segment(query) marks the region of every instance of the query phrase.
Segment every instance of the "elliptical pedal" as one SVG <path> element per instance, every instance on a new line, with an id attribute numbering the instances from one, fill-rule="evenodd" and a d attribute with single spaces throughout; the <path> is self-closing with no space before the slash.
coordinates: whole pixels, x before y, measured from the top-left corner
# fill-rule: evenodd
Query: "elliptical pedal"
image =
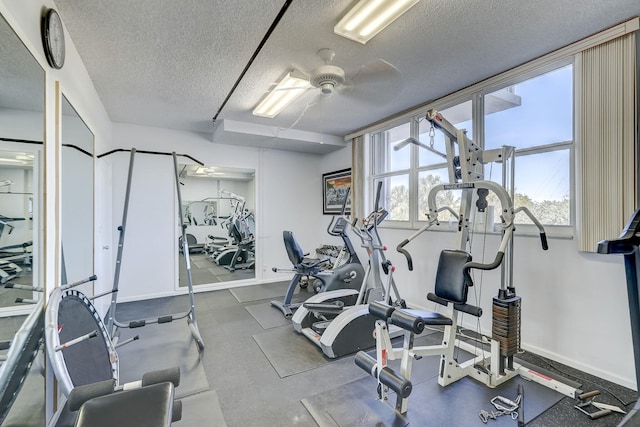
<path id="1" fill-rule="evenodd" d="M 325 321 L 320 321 L 316 322 L 311 325 L 311 329 L 319 335 L 322 335 L 327 328 L 331 322 L 331 320 L 323 320 Z"/>

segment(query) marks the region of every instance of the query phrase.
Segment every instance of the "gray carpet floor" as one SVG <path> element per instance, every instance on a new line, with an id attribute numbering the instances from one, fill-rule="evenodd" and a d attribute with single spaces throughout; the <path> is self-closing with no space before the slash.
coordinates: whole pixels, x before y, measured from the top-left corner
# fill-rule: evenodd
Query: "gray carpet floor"
<path id="1" fill-rule="evenodd" d="M 350 405 L 356 407 L 364 402 L 379 411 L 381 406 L 391 412 L 376 420 L 374 412 L 368 414 L 364 425 L 394 425 L 385 422 L 384 417 L 393 419 L 393 411 L 374 399 L 376 383 L 354 364 L 352 355 L 333 360 L 325 358 L 317 347 L 298 336 L 289 323 L 282 323 L 277 320 L 283 314 L 269 306 L 274 287 L 280 286 L 284 292 L 287 282 L 261 289 L 259 284 L 254 290 L 256 297 L 252 298 L 252 288 L 196 293 L 197 320 L 206 348 L 199 356 L 210 389 L 192 394 L 184 400 L 184 418 L 177 426 L 315 426 L 319 424 L 311 413 L 330 401 L 332 396 L 340 396 L 340 410 L 334 410 L 334 415 Z M 623 406 L 612 395 L 630 404 L 636 397 L 636 392 L 525 352 L 521 358 L 551 371 L 555 371 L 584 384 L 584 390 L 601 389 L 600 402 Z M 616 414 L 592 421 L 572 407 L 577 401 L 561 396 L 555 404 L 534 419 L 526 418 L 528 427 L 575 426 L 596 427 L 617 425 L 622 417 Z M 417 392 L 410 404 L 417 409 L 398 425 L 417 425 L 457 426 L 457 419 L 473 420 L 482 426 L 476 410 L 467 408 L 467 404 L 458 404 L 454 410 L 470 412 L 463 417 L 452 417 L 448 411 L 429 411 L 429 402 L 419 401 L 421 394 Z M 146 312 L 179 310 L 186 306 L 186 296 L 120 304 L 118 311 L 123 318 L 135 314 L 142 318 Z M 463 384 L 458 392 L 453 388 L 444 391 L 429 385 L 436 380 L 429 377 L 430 363 L 425 363 L 425 372 L 420 379 L 428 388 L 422 394 L 445 392 L 452 395 L 451 399 L 459 403 L 470 395 L 482 400 L 478 404 L 491 407 L 483 393 L 469 393 L 477 384 Z M 161 335 L 163 340 L 171 340 L 171 331 L 163 332 L 161 324 L 155 330 L 141 328 Z M 287 364 L 277 355 L 287 351 L 298 354 Z M 179 322 L 172 326 L 187 329 L 187 325 Z M 343 393 L 351 388 L 362 392 Z M 429 413 L 430 420 L 419 419 Z M 488 420 L 496 424 L 512 424 Z M 414 366 L 426 361 L 415 361 Z M 335 425 L 350 425 L 338 423 L 334 418 Z M 162 358 L 162 353 L 158 352 L 156 356 Z"/>
<path id="2" fill-rule="evenodd" d="M 192 253 L 190 256 L 190 262 L 192 281 L 193 285 L 209 284 L 251 279 L 255 278 L 255 271 L 253 268 L 243 269 L 238 269 L 233 272 L 215 263 L 207 253 Z M 186 270 L 182 254 L 179 261 L 179 286 L 187 286 Z"/>

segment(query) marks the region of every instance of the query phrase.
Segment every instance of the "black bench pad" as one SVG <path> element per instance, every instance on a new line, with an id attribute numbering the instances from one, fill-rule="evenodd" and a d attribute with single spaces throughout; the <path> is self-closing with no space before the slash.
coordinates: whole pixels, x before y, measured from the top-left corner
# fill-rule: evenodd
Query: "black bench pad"
<path id="1" fill-rule="evenodd" d="M 402 328 L 413 332 L 419 334 L 423 332 L 425 325 L 440 326 L 449 326 L 453 323 L 450 318 L 438 313 L 429 311 L 409 309 L 396 309 L 389 318 L 389 323 L 393 324 Z"/>
<path id="2" fill-rule="evenodd" d="M 174 388 L 171 383 L 166 382 L 135 389 L 118 392 L 89 400 L 81 406 L 75 426 L 78 427 L 165 427 L 171 426 L 174 395 Z"/>

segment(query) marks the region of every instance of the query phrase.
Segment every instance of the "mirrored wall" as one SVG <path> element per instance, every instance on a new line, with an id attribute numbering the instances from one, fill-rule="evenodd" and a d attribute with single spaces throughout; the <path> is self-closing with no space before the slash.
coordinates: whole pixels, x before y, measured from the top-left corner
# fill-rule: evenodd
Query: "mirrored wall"
<path id="1" fill-rule="evenodd" d="M 62 97 L 62 112 L 61 135 L 62 139 L 61 160 L 61 214 L 62 270 L 61 284 L 77 282 L 88 278 L 93 275 L 94 269 L 94 184 L 94 136 L 67 98 Z M 94 295 L 92 283 L 87 283 L 78 288 L 82 292 L 90 296 Z"/>
<path id="2" fill-rule="evenodd" d="M 0 19 L 0 307 L 0 425 L 44 426 L 44 384 L 41 343 L 43 329 L 42 306 L 41 242 L 43 234 L 42 205 L 43 172 L 42 155 L 44 132 L 44 112 L 45 72 L 4 19 Z"/>
<path id="3" fill-rule="evenodd" d="M 256 220 L 255 201 L 255 170 L 213 166 L 179 165 L 182 199 L 183 222 L 187 225 L 186 229 L 189 252 L 192 281 L 194 285 L 214 284 L 255 278 L 255 224 Z M 176 247 L 180 253 L 179 262 L 179 286 L 187 286 L 186 272 L 180 240 Z"/>

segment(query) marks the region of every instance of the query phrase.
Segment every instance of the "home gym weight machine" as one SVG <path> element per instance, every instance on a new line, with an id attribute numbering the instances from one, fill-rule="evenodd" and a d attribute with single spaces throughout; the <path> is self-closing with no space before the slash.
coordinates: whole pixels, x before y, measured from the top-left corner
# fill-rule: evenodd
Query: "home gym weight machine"
<path id="1" fill-rule="evenodd" d="M 379 301 L 399 307 L 405 307 L 404 300 L 401 299 L 393 277 L 394 266 L 386 258 L 384 252 L 386 248 L 382 243 L 377 227 L 389 213 L 378 205 L 383 183 L 379 182 L 377 187 L 374 210 L 357 227 L 357 219 L 350 225 L 354 233 L 358 235 L 369 257 L 369 261 L 359 290 L 349 289 L 341 289 L 319 293 L 307 299 L 292 317 L 294 329 L 305 336 L 320 348 L 327 357 L 334 358 L 353 353 L 359 350 L 375 346 L 375 339 L 372 333 L 375 326 L 375 318 L 369 314 L 368 302 Z M 387 280 L 384 284 L 380 269 L 387 275 Z"/>
<path id="2" fill-rule="evenodd" d="M 515 363 L 514 358 L 521 346 L 521 298 L 516 293 L 513 283 L 513 237 L 515 215 L 519 212 L 525 213 L 538 228 L 543 250 L 548 248 L 544 228 L 526 207 L 513 208 L 514 150 L 512 146 L 491 150 L 483 150 L 468 138 L 465 131 L 457 129 L 435 110 L 429 110 L 425 118 L 444 133 L 450 183 L 435 185 L 428 194 L 428 224 L 398 245 L 398 249 L 407 259 L 409 270 L 413 268 L 412 258 L 405 246 L 425 231 L 438 222 L 438 213 L 443 210 L 453 211 L 450 207 L 437 207 L 436 200 L 438 192 L 450 190 L 462 190 L 459 214 L 454 215 L 458 219 L 457 234 L 458 250 L 442 251 L 436 275 L 435 293 L 429 293 L 426 298 L 445 307 L 446 314 L 420 310 L 404 310 L 378 303 L 370 304 L 370 312 L 379 319 L 376 323 L 376 358 L 360 351 L 356 356 L 355 363 L 378 380 L 377 399 L 386 401 L 389 388 L 397 393 L 396 411 L 404 415 L 408 409 L 408 398 L 412 390 L 411 376 L 413 358 L 432 355 L 441 356 L 437 382 L 444 387 L 468 375 L 492 389 L 518 375 L 574 398 L 580 394 L 579 385 L 561 382 L 533 367 Z M 492 306 L 492 339 L 482 336 L 472 344 L 458 338 L 458 314 L 465 313 L 478 317 L 482 316 L 482 308 L 467 304 L 467 289 L 474 284 L 469 273 L 470 269 L 491 270 L 501 266 L 501 286 Z M 489 263 L 473 262 L 470 254 L 466 252 L 473 224 L 471 217 L 472 204 L 475 194 L 477 211 L 484 212 L 488 206 L 487 196 L 493 192 L 502 205 L 500 212 L 502 235 L 495 259 Z M 424 330 L 426 326 L 445 327 L 441 345 L 414 346 L 414 338 Z M 483 179 L 483 165 L 490 162 L 502 162 L 502 185 Z M 405 329 L 402 348 L 393 347 L 388 329 L 391 325 Z M 472 354 L 471 360 L 461 363 L 453 356 L 456 347 Z M 400 371 L 396 372 L 388 367 L 388 360 L 401 359 Z M 454 152 L 457 144 L 459 156 Z M 510 192 L 505 189 L 509 184 Z M 420 145 L 417 141 L 408 141 Z"/>
<path id="3" fill-rule="evenodd" d="M 110 151 L 98 156 L 98 158 L 120 151 L 130 151 L 130 155 L 122 220 L 121 224 L 118 228 L 119 236 L 117 256 L 112 290 L 94 298 L 111 294 L 111 302 L 107 315 L 106 328 L 112 341 L 117 344 L 119 337 L 119 328 L 136 328 L 145 326 L 149 324 L 162 324 L 186 318 L 193 337 L 200 351 L 204 350 L 204 342 L 199 331 L 197 323 L 189 254 L 188 240 L 186 236 L 186 229 L 187 225 L 184 220 L 177 159 L 178 155 L 189 159 L 203 166 L 203 163 L 188 155 L 162 152 L 137 150 L 133 147 L 131 150 L 119 149 Z M 119 321 L 116 317 L 116 309 L 120 275 L 125 237 L 126 227 L 135 157 L 136 153 L 157 155 L 172 156 L 178 206 L 179 224 L 181 235 L 182 253 L 185 265 L 189 299 L 189 307 L 187 311 L 179 313 L 169 314 L 151 318 L 128 321 Z"/>
<path id="4" fill-rule="evenodd" d="M 329 260 L 325 258 L 307 258 L 291 231 L 283 230 L 283 240 L 289 259 L 292 264 L 292 269 L 280 269 L 274 266 L 271 271 L 278 272 L 293 272 L 294 274 L 287 288 L 283 301 L 273 300 L 270 304 L 281 311 L 287 319 L 293 316 L 293 311 L 299 308 L 302 303 L 292 303 L 293 294 L 298 286 L 304 288 L 308 286 L 309 278 L 314 278 L 313 288 L 316 293 L 348 289 L 352 290 L 347 292 L 349 296 L 345 295 L 342 303 L 348 305 L 355 304 L 357 293 L 365 277 L 365 270 L 359 258 L 347 233 L 348 222 L 344 215 L 350 192 L 349 188 L 344 200 L 340 215 L 332 218 L 327 228 L 327 233 L 332 236 L 340 237 L 344 244 L 345 252 L 338 255 L 337 263 L 332 266 Z M 345 263 L 336 264 L 346 257 Z"/>

